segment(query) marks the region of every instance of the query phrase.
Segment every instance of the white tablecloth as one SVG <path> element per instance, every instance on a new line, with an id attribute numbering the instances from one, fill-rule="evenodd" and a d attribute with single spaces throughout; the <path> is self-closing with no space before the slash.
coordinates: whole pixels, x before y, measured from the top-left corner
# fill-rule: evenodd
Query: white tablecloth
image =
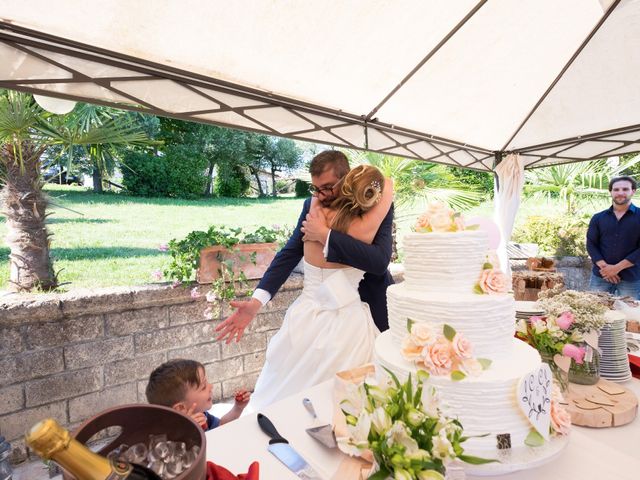
<path id="1" fill-rule="evenodd" d="M 636 480 L 640 478 L 640 420 L 637 416 L 632 423 L 620 427 L 595 429 L 574 426 L 569 443 L 559 457 L 540 467 L 497 477 L 482 477 L 489 479 L 527 480 L 547 479 L 552 480 L 593 480 L 597 479 Z M 316 470 L 324 478 L 330 479 L 343 458 L 338 449 L 329 450 L 308 435 L 304 429 L 314 426 L 331 423 L 332 417 L 332 380 L 282 400 L 268 407 L 261 412 L 269 417 L 279 431 L 290 443 Z M 236 474 L 246 472 L 250 463 L 254 461 L 260 462 L 260 480 L 296 480 L 296 476 L 275 458 L 267 449 L 269 438 L 259 429 L 255 413 L 248 413 L 239 419 L 207 433 L 207 459 L 223 466 Z M 311 398 L 319 418 L 314 421 L 302 404 L 303 397 Z M 640 380 L 634 379 L 621 385 L 631 390 L 640 398 Z"/>

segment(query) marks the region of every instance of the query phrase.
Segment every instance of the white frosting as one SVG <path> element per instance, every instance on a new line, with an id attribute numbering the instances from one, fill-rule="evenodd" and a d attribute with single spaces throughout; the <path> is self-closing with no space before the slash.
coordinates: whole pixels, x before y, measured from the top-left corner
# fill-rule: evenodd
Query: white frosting
<path id="1" fill-rule="evenodd" d="M 488 247 L 488 238 L 485 231 L 470 231 L 435 233 L 409 233 L 403 238 L 404 259 L 403 264 L 405 268 L 404 277 L 406 284 L 413 288 L 419 288 L 425 292 L 468 293 L 472 293 L 474 286 L 478 281 L 485 260 Z"/>
<path id="2" fill-rule="evenodd" d="M 496 434 L 510 433 L 512 448 L 524 447 L 524 441 L 532 428 L 525 415 L 518 406 L 516 398 L 518 383 L 520 378 L 539 367 L 541 360 L 537 351 L 523 342 L 512 338 L 511 356 L 493 362 L 491 366 L 478 377 L 468 377 L 456 383 L 448 377 L 431 376 L 427 382 L 435 386 L 439 397 L 442 411 L 448 416 L 457 417 L 463 425 L 465 436 L 491 434 L 485 437 L 468 439 L 463 445 L 466 453 L 494 459 L 496 454 Z M 384 332 L 377 338 L 375 346 L 375 363 L 392 371 L 403 382 L 410 372 L 414 378 L 417 367 L 403 358 L 391 332 Z"/>
<path id="3" fill-rule="evenodd" d="M 411 288 L 405 282 L 388 287 L 387 295 L 390 330 L 396 345 L 399 349 L 403 339 L 408 335 L 407 326 L 407 318 L 420 322 L 426 322 L 441 334 L 443 324 L 448 324 L 467 338 L 473 344 L 474 356 L 478 357 L 496 359 L 501 356 L 510 356 L 512 341 L 515 329 L 515 301 L 511 295 L 453 294 L 445 294 L 440 292 L 420 291 Z"/>

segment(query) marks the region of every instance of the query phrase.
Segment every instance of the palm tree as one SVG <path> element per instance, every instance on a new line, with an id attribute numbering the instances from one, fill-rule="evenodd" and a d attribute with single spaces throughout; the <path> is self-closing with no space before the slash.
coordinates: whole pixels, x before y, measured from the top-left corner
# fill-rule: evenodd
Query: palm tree
<path id="1" fill-rule="evenodd" d="M 0 201 L 7 219 L 7 243 L 10 249 L 10 284 L 12 289 L 20 291 L 31 291 L 38 288 L 48 291 L 58 286 L 50 255 L 50 235 L 45 227 L 47 200 L 42 190 L 43 184 L 41 176 L 41 158 L 48 148 L 57 145 L 72 153 L 74 144 L 86 147 L 108 145 L 126 145 L 132 142 L 143 142 L 146 137 L 143 132 L 132 128 L 130 124 L 119 125 L 114 121 L 107 121 L 98 126 L 83 124 L 82 117 L 72 113 L 65 116 L 55 116 L 43 111 L 28 94 L 9 91 L 0 94 L 0 164 L 3 177 Z"/>
<path id="2" fill-rule="evenodd" d="M 415 210 L 424 209 L 428 203 L 437 201 L 449 204 L 453 208 L 460 211 L 467 210 L 479 204 L 486 198 L 481 191 L 461 182 L 452 175 L 450 170 L 445 166 L 418 160 L 414 160 L 382 154 L 374 152 L 349 151 L 348 156 L 352 162 L 357 164 L 366 163 L 373 165 L 380 169 L 385 176 L 394 179 L 395 202 L 398 206 L 411 208 L 412 211 L 403 216 L 395 216 L 392 229 L 393 233 L 393 246 L 392 261 L 397 260 L 396 219 L 402 219 L 415 215 Z"/>
<path id="3" fill-rule="evenodd" d="M 640 154 L 627 160 L 617 163 L 610 160 L 600 159 L 588 162 L 582 162 L 553 166 L 530 170 L 525 173 L 526 182 L 524 188 L 524 193 L 535 198 L 560 198 L 566 203 L 566 214 L 575 214 L 577 207 L 577 200 L 581 198 L 591 200 L 598 198 L 605 198 L 609 196 L 608 183 L 611 178 L 620 175 L 640 161 Z"/>

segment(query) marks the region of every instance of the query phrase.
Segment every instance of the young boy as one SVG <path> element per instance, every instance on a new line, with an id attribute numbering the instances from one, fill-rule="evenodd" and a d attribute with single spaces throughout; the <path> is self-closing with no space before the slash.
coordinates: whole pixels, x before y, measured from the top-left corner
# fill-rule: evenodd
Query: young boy
<path id="1" fill-rule="evenodd" d="M 159 366 L 151 373 L 146 390 L 147 399 L 149 403 L 167 406 L 189 416 L 205 430 L 209 430 L 238 418 L 250 400 L 250 393 L 246 391 L 236 391 L 234 405 L 230 411 L 221 418 L 215 417 L 207 412 L 213 406 L 212 395 L 213 385 L 207 381 L 204 365 L 196 361 L 183 359 L 173 359 Z"/>

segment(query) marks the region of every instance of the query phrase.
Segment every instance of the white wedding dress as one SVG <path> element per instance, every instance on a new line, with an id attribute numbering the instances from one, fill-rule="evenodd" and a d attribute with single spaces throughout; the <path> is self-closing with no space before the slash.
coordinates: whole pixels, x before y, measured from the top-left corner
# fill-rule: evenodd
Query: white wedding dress
<path id="1" fill-rule="evenodd" d="M 302 294 L 293 302 L 287 311 L 281 328 L 272 338 L 267 348 L 265 364 L 258 378 L 254 392 L 251 397 L 250 406 L 255 411 L 285 397 L 332 378 L 339 371 L 356 367 L 372 361 L 375 339 L 379 332 L 373 321 L 368 304 L 361 302 L 358 292 L 358 285 L 365 272 L 354 268 L 324 269 L 310 265 L 304 261 L 304 282 Z"/>

